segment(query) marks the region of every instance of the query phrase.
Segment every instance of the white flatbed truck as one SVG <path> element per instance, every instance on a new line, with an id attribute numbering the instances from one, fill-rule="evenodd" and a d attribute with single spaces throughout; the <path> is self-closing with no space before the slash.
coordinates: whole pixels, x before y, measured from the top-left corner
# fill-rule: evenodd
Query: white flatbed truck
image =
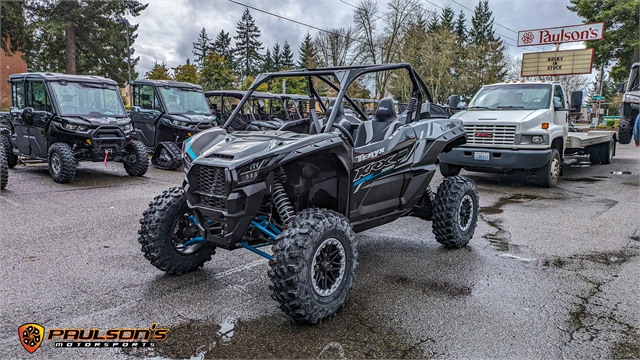
<path id="1" fill-rule="evenodd" d="M 617 135 L 616 131 L 593 131 L 579 132 L 570 127 L 569 116 L 570 112 L 579 112 L 582 101 L 582 92 L 573 92 L 571 99 L 571 108 L 567 108 L 565 90 L 559 82 L 508 82 L 483 86 L 470 102 L 467 110 L 459 112 L 452 117 L 463 121 L 468 137 L 467 143 L 439 156 L 441 173 L 445 176 L 456 176 L 462 168 L 471 171 L 509 173 L 523 170 L 540 185 L 546 187 L 555 187 L 564 165 L 577 161 L 572 155 L 589 155 L 591 164 L 610 164 L 615 154 Z"/>

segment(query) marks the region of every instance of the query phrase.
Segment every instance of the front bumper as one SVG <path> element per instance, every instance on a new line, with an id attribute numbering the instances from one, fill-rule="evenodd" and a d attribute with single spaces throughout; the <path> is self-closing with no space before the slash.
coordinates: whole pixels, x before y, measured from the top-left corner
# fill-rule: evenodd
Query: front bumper
<path id="1" fill-rule="evenodd" d="M 187 175 L 188 182 L 185 186 L 185 191 L 189 207 L 194 211 L 201 229 L 207 235 L 206 240 L 212 242 L 214 246 L 226 249 L 232 249 L 237 248 L 236 244 L 242 240 L 253 220 L 259 212 L 264 197 L 267 193 L 267 183 L 261 182 L 247 185 L 231 189 L 231 177 L 228 169 L 222 168 L 194 165 Z"/>
<path id="2" fill-rule="evenodd" d="M 104 125 L 94 128 L 90 128 L 86 131 L 70 130 L 63 128 L 61 124 L 55 123 L 55 130 L 60 134 L 66 136 L 70 136 L 89 146 L 91 153 L 90 157 L 92 162 L 100 162 L 105 160 L 105 153 L 107 153 L 107 160 L 113 160 L 120 155 L 127 143 L 136 137 L 134 131 L 125 133 L 118 125 Z"/>
<path id="3" fill-rule="evenodd" d="M 521 150 L 469 147 L 458 147 L 447 153 L 443 153 L 439 155 L 439 160 L 442 162 L 460 166 L 465 168 L 482 169 L 501 169 L 505 170 L 514 169 L 533 169 L 540 168 L 548 163 L 551 159 L 552 153 L 551 149 L 539 150 Z M 489 153 L 489 160 L 478 160 L 474 159 L 475 152 Z"/>

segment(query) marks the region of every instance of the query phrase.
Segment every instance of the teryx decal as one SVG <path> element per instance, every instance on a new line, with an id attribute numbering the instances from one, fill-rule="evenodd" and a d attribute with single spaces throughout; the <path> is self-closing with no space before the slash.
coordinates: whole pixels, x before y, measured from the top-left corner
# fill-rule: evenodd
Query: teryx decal
<path id="1" fill-rule="evenodd" d="M 357 187 L 354 192 L 355 193 L 359 191 L 360 185 L 367 181 L 371 180 L 385 173 L 394 169 L 396 162 L 396 153 L 386 158 L 378 160 L 363 166 L 359 168 L 355 169 L 355 173 L 353 185 L 355 187 Z"/>

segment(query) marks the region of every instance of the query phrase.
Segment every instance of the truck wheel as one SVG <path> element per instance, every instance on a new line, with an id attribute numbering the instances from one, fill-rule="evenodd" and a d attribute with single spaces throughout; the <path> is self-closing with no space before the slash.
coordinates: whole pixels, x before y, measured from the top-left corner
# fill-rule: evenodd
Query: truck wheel
<path id="1" fill-rule="evenodd" d="M 332 210 L 314 208 L 304 210 L 297 215 L 273 246 L 273 259 L 270 263 L 269 276 L 272 282 L 272 298 L 278 302 L 281 309 L 296 320 L 302 322 L 317 323 L 335 314 L 344 304 L 353 285 L 357 263 L 356 238 L 347 218 Z"/>
<path id="2" fill-rule="evenodd" d="M 603 144 L 601 146 L 601 155 L 600 162 L 603 164 L 611 164 L 615 151 L 616 144 L 615 139 L 612 138 L 609 143 Z"/>
<path id="3" fill-rule="evenodd" d="M 432 229 L 437 241 L 444 246 L 450 248 L 461 248 L 467 245 L 473 236 L 478 217 L 479 199 L 477 188 L 474 182 L 470 179 L 460 176 L 445 178 L 443 182 L 439 187 L 436 196 L 436 205 L 432 225 Z"/>
<path id="4" fill-rule="evenodd" d="M 167 142 L 161 142 L 157 145 L 151 160 L 153 165 L 161 169 L 166 170 L 174 170 L 178 168 L 182 165 L 182 155 L 181 150 L 175 143 L 166 141 Z"/>
<path id="5" fill-rule="evenodd" d="M 450 177 L 459 175 L 461 168 L 460 166 L 442 162 L 440 162 L 439 165 L 440 173 L 445 177 Z"/>
<path id="6" fill-rule="evenodd" d="M 6 188 L 8 181 L 8 170 L 7 159 L 4 152 L 4 147 L 0 145 L 0 190 L 4 190 Z"/>
<path id="7" fill-rule="evenodd" d="M 55 182 L 60 183 L 68 183 L 72 181 L 75 176 L 77 163 L 72 150 L 68 144 L 59 142 L 60 143 L 55 143 L 49 148 L 48 155 L 49 172 Z"/>
<path id="8" fill-rule="evenodd" d="M 17 164 L 18 158 L 19 157 L 14 154 L 13 153 L 13 145 L 12 145 L 8 134 L 1 134 L 0 137 L 4 151 L 8 168 L 13 168 Z"/>
<path id="9" fill-rule="evenodd" d="M 550 188 L 556 186 L 561 170 L 561 161 L 560 155 L 557 149 L 552 149 L 552 157 L 550 161 L 544 166 L 536 171 L 537 173 L 537 182 L 539 186 Z"/>
<path id="10" fill-rule="evenodd" d="M 627 117 L 629 116 L 622 115 L 618 127 L 618 141 L 622 144 L 628 144 L 631 142 L 633 131 L 633 127 L 635 123 L 635 118 Z"/>
<path id="11" fill-rule="evenodd" d="M 148 169 L 149 163 L 146 146 L 142 142 L 135 140 L 126 144 L 124 150 L 125 148 L 126 155 L 124 159 L 124 168 L 127 173 L 131 176 L 142 176 L 146 173 Z"/>
<path id="12" fill-rule="evenodd" d="M 138 242 L 142 245 L 141 249 L 146 259 L 157 268 L 170 274 L 181 275 L 199 268 L 215 254 L 215 247 L 205 241 L 191 241 L 196 237 L 202 236 L 194 220 L 193 214 L 187 204 L 186 195 L 182 187 L 175 187 L 165 191 L 154 199 L 143 213 L 143 217 L 140 221 L 141 225 Z"/>

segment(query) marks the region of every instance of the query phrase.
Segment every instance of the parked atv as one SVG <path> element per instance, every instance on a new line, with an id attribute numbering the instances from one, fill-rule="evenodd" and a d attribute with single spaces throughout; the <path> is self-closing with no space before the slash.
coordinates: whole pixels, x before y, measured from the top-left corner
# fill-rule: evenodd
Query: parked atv
<path id="1" fill-rule="evenodd" d="M 619 84 L 618 92 L 623 93 L 620 108 L 621 118 L 618 127 L 618 137 L 620 144 L 628 144 L 632 141 L 633 135 L 633 130 L 636 119 L 640 111 L 640 63 L 634 63 L 631 67 L 629 78 L 627 84 Z"/>
<path id="2" fill-rule="evenodd" d="M 174 170 L 182 165 L 181 149 L 183 141 L 194 134 L 217 125 L 216 118 L 210 110 L 201 87 L 190 83 L 160 80 L 137 80 L 132 83 L 133 95 L 133 104 L 130 114 L 139 139 L 147 146 L 152 156 L 151 161 L 153 165 L 161 169 Z"/>
<path id="3" fill-rule="evenodd" d="M 9 79 L 12 89 L 12 105 L 7 127 L 0 136 L 5 152 L 8 167 L 13 168 L 17 163 L 19 156 L 48 162 L 50 175 L 57 183 L 67 183 L 72 181 L 75 176 L 77 163 L 81 161 L 106 162 L 110 160 L 122 162 L 127 173 L 132 176 L 143 176 L 148 168 L 148 159 L 144 145 L 133 138 L 134 130 L 127 115 L 115 81 L 103 77 L 44 73 L 24 73 L 11 75 Z"/>
<path id="4" fill-rule="evenodd" d="M 316 323 L 333 315 L 343 306 L 353 285 L 358 256 L 355 234 L 409 215 L 431 220 L 436 240 L 446 247 L 459 248 L 466 246 L 473 235 L 478 217 L 478 194 L 474 181 L 458 176 L 445 179 L 435 195 L 428 185 L 436 172 L 435 162 L 439 154 L 465 142 L 466 134 L 460 121 L 447 119 L 444 109 L 431 103 L 432 98 L 422 80 L 408 63 L 364 66 L 297 70 L 259 75 L 224 125 L 195 135 L 186 141 L 184 153 L 185 180 L 183 186 L 169 189 L 154 199 L 142 216 L 139 241 L 146 258 L 159 269 L 171 274 L 181 274 L 198 269 L 214 255 L 216 248 L 231 250 L 245 248 L 269 259 L 269 273 L 273 297 L 284 311 L 298 321 Z M 272 79 L 289 76 L 305 78 L 310 90 L 310 117 L 307 124 L 316 131 L 313 135 L 284 131 L 231 131 L 229 127 L 258 86 Z M 350 104 L 354 101 L 346 95 L 349 86 L 360 78 L 381 71 L 389 71 L 401 78 L 410 79 L 411 98 L 405 112 L 396 114 L 392 98 L 381 99 L 373 120 L 364 121 L 352 132 L 341 105 L 344 99 Z M 325 84 L 338 92 L 334 106 L 325 106 L 325 123 L 321 125 L 315 113 L 315 103 L 321 101 L 315 86 Z M 260 250 L 270 244 L 273 255 Z M 353 110 L 363 112 L 355 104 Z"/>

